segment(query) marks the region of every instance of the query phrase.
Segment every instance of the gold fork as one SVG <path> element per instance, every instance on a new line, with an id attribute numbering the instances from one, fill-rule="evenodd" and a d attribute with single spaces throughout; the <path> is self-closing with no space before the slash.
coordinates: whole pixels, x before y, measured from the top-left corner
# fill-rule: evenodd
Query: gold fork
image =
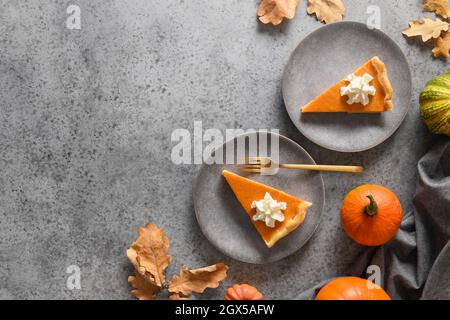
<path id="1" fill-rule="evenodd" d="M 268 157 L 245 157 L 245 164 L 238 164 L 241 171 L 251 173 L 260 173 L 271 170 L 279 168 L 292 169 L 297 169 L 319 171 L 344 172 L 349 173 L 360 173 L 364 171 L 364 167 L 360 166 L 329 165 L 300 164 L 279 164 L 274 161 Z"/>

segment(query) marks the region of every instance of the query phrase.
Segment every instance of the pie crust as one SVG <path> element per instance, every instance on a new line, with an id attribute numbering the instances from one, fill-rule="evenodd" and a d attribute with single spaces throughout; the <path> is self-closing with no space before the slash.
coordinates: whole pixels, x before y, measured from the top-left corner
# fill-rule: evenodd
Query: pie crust
<path id="1" fill-rule="evenodd" d="M 377 56 L 376 56 L 370 60 L 377 72 L 377 78 L 384 90 L 385 94 L 385 110 L 390 112 L 393 108 L 393 104 L 392 100 L 393 96 L 393 89 L 390 81 L 388 77 L 388 73 L 387 68 L 383 61 Z"/>

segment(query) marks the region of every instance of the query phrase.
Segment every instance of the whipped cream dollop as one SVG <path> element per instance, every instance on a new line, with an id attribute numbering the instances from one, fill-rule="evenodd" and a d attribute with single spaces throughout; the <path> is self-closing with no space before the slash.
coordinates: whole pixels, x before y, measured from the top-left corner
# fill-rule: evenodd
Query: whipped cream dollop
<path id="1" fill-rule="evenodd" d="M 362 77 L 351 74 L 345 79 L 349 84 L 340 88 L 340 92 L 341 96 L 348 96 L 347 104 L 351 104 L 358 103 L 363 104 L 365 107 L 369 102 L 369 95 L 375 96 L 376 91 L 375 87 L 371 86 L 370 83 L 373 79 L 372 75 L 365 73 Z"/>
<path id="2" fill-rule="evenodd" d="M 261 221 L 265 222 L 266 226 L 273 228 L 275 227 L 275 222 L 277 221 L 281 222 L 285 219 L 284 215 L 282 211 L 287 209 L 287 204 L 284 202 L 279 202 L 273 199 L 270 193 L 266 192 L 264 198 L 264 199 L 257 201 L 253 201 L 251 207 L 256 208 L 256 212 L 252 219 L 255 221 Z"/>

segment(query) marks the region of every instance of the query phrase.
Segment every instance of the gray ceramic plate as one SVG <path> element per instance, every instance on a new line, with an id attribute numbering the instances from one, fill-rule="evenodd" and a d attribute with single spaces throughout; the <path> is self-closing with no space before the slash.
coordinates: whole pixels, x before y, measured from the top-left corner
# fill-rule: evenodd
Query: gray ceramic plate
<path id="1" fill-rule="evenodd" d="M 280 170 L 276 175 L 267 176 L 243 174 L 233 165 L 215 165 L 203 165 L 200 169 L 194 186 L 194 205 L 197 219 L 201 229 L 208 240 L 217 248 L 225 254 L 237 260 L 249 263 L 262 264 L 273 262 L 281 259 L 293 253 L 302 247 L 310 238 L 318 226 L 324 205 L 324 187 L 321 173 L 315 172 Z M 280 189 L 288 193 L 313 203 L 304 222 L 294 231 L 270 249 L 266 246 L 225 180 L 221 174 L 223 169 L 235 172 L 252 179 Z M 286 137 L 279 135 L 279 160 L 288 163 L 304 163 L 311 164 L 315 163 L 309 154 L 300 146 Z M 225 148 L 235 144 L 236 138 L 225 143 Z M 244 136 L 255 136 L 259 133 L 249 133 Z M 248 153 L 248 146 L 246 146 L 247 155 L 256 155 Z"/>
<path id="2" fill-rule="evenodd" d="M 398 128 L 404 119 L 411 105 L 411 78 L 409 66 L 406 58 L 399 47 L 390 37 L 378 30 L 370 30 L 363 24 L 355 22 L 341 22 L 324 26 L 310 34 L 300 43 L 291 56 L 283 76 L 282 89 L 286 108 L 292 120 L 301 133 L 316 144 L 332 150 L 344 152 L 357 152 L 367 150 L 381 143 L 391 136 Z M 305 114 L 301 115 L 300 108 L 335 83 L 349 74 L 373 56 L 379 56 L 387 65 L 391 82 L 394 90 L 394 111 L 381 114 L 357 114 L 327 113 Z"/>
<path id="3" fill-rule="evenodd" d="M 426 283 L 423 292 L 422 299 L 429 300 L 450 300 L 450 244 L 447 244 L 445 248 L 443 249 L 441 255 L 437 259 L 433 267 L 430 272 Z"/>

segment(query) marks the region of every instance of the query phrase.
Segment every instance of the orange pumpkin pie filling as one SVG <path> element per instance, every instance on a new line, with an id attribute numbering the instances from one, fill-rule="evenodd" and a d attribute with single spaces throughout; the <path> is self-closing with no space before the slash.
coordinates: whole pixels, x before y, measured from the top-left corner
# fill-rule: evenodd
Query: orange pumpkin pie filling
<path id="1" fill-rule="evenodd" d="M 270 248 L 276 244 L 281 239 L 296 229 L 304 220 L 308 209 L 312 204 L 277 189 L 246 178 L 226 170 L 223 170 L 222 174 L 225 178 L 238 200 L 250 218 L 255 227 L 266 244 Z M 252 218 L 256 215 L 256 209 L 252 207 L 253 201 L 258 201 L 264 198 L 267 192 L 275 201 L 286 203 L 286 209 L 283 210 L 284 218 L 283 222 L 277 221 L 274 227 L 269 227 L 262 221 L 256 221 Z"/>
<path id="2" fill-rule="evenodd" d="M 336 112 L 359 113 L 379 113 L 392 110 L 393 106 L 392 100 L 393 94 L 393 90 L 388 77 L 388 71 L 386 66 L 380 58 L 376 56 L 369 60 L 362 66 L 353 72 L 354 75 L 360 77 L 367 73 L 374 78 L 370 83 L 376 90 L 375 95 L 370 97 L 370 102 L 366 105 L 360 103 L 348 104 L 347 102 L 348 96 L 341 96 L 340 89 L 349 83 L 345 78 L 337 83 L 300 109 L 302 113 L 321 112 Z"/>

